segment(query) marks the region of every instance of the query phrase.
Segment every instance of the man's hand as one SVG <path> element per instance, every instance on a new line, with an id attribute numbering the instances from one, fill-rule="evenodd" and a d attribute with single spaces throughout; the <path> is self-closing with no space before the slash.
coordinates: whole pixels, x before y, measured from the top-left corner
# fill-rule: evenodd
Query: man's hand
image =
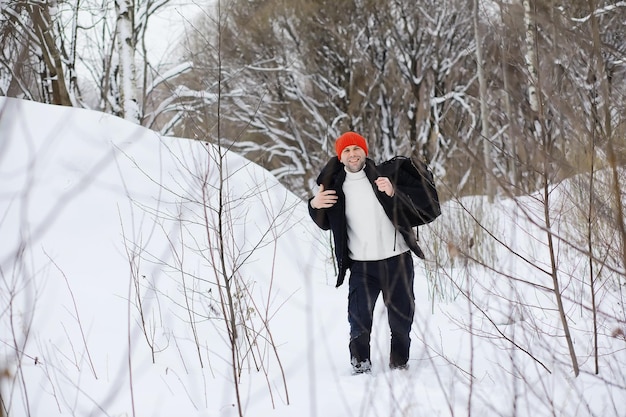
<path id="1" fill-rule="evenodd" d="M 393 197 L 395 193 L 394 187 L 388 177 L 379 177 L 375 180 L 375 184 L 377 185 L 379 191 L 383 192 L 389 196 L 389 197 Z"/>
<path id="2" fill-rule="evenodd" d="M 337 202 L 338 198 L 335 190 L 324 190 L 324 186 L 320 185 L 319 191 L 311 201 L 310 204 L 312 208 L 317 209 L 329 208 L 333 206 Z"/>

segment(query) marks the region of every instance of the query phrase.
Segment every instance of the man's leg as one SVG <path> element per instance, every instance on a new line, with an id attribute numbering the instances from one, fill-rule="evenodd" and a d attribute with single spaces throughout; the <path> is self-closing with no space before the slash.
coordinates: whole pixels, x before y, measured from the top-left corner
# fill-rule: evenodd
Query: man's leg
<path id="1" fill-rule="evenodd" d="M 387 275 L 383 285 L 383 294 L 388 313 L 388 319 L 391 332 L 390 368 L 405 368 L 409 359 L 410 341 L 410 333 L 415 311 L 415 301 L 413 285 L 414 281 L 414 272 L 413 261 L 410 252 L 387 260 Z"/>
<path id="2" fill-rule="evenodd" d="M 370 338 L 372 327 L 374 306 L 380 290 L 379 281 L 375 274 L 372 274 L 376 262 L 360 262 L 356 261 L 351 267 L 349 283 L 348 310 L 348 318 L 350 326 L 350 342 L 349 347 L 352 364 L 356 371 L 363 364 L 369 371 L 370 357 Z"/>

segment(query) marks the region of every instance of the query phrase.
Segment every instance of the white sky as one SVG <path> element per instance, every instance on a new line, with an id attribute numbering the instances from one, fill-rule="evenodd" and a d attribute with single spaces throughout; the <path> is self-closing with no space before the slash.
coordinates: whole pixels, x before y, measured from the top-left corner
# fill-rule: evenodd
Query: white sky
<path id="1" fill-rule="evenodd" d="M 153 16 L 150 19 L 147 32 L 148 54 L 150 61 L 155 65 L 162 63 L 174 64 L 178 61 L 171 61 L 169 58 L 179 45 L 185 32 L 190 30 L 194 19 L 198 16 L 210 11 L 210 5 L 214 3 L 212 0 L 197 0 L 193 1 L 185 0 L 173 0 L 171 3 L 161 9 Z"/>

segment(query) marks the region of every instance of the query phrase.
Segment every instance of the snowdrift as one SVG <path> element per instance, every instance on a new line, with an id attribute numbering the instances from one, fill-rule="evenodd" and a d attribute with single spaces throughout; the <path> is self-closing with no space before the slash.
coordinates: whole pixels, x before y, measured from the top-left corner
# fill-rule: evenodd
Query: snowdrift
<path id="1" fill-rule="evenodd" d="M 335 277 L 328 237 L 309 221 L 305 203 L 285 189 L 266 171 L 243 158 L 202 142 L 166 137 L 108 115 L 0 97 L 0 391 L 5 416 L 231 416 L 352 416 L 491 415 L 540 416 L 623 415 L 622 405 L 626 392 L 626 346 L 618 331 L 624 324 L 623 275 L 607 273 L 598 284 L 600 375 L 594 373 L 592 321 L 584 258 L 563 244 L 559 247 L 563 289 L 582 374 L 574 377 L 551 290 L 551 279 L 544 274 L 549 262 L 536 199 L 504 200 L 491 205 L 477 198 L 447 203 L 442 218 L 419 232 L 428 260 L 416 261 L 417 310 L 409 371 L 392 372 L 385 367 L 389 349 L 384 306 L 377 305 L 373 346 L 373 374 L 351 377 L 347 350 L 346 287 L 333 288 Z M 557 230 L 577 232 L 560 218 Z M 226 301 L 222 290 L 228 281 L 231 288 Z M 463 257 L 449 250 L 458 245 Z"/>

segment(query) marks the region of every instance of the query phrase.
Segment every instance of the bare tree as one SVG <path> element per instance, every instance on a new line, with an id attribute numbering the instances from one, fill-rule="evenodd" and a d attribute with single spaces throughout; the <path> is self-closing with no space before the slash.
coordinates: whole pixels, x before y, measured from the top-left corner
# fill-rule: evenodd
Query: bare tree
<path id="1" fill-rule="evenodd" d="M 487 139 L 490 138 L 490 122 L 488 114 L 487 91 L 487 82 L 485 78 L 483 52 L 482 43 L 483 39 L 479 16 L 479 1 L 475 0 L 473 6 L 473 20 L 477 69 L 477 74 L 479 85 L 480 112 L 481 128 L 481 135 L 483 139 L 483 154 L 485 170 L 485 192 L 489 198 L 489 202 L 493 202 L 495 190 L 493 189 L 492 164 L 491 148 L 490 143 Z"/>
<path id="2" fill-rule="evenodd" d="M 538 73 L 537 28 L 535 22 L 536 8 L 533 0 L 523 0 L 526 31 L 526 48 L 525 57 L 529 75 L 528 84 L 528 97 L 532 114 L 535 118 L 532 129 L 539 143 L 542 143 L 543 167 L 543 200 L 545 228 L 550 259 L 550 273 L 552 280 L 555 297 L 575 376 L 579 375 L 579 368 L 562 297 L 559 273 L 557 263 L 552 222 L 551 192 L 553 174 L 552 170 L 553 164 L 551 159 L 553 142 L 552 134 L 549 129 L 550 121 L 546 114 L 545 108 L 543 104 L 544 97 Z"/>
<path id="3" fill-rule="evenodd" d="M 60 8 L 66 4 L 62 1 L 41 2 L 15 1 L 2 6 L 0 10 L 2 24 L 2 37 L 0 41 L 3 54 L 0 67 L 10 81 L 6 94 L 15 94 L 53 104 L 73 106 L 68 78 L 71 77 L 69 69 L 73 63 L 67 53 L 67 38 L 58 21 Z"/>
<path id="4" fill-rule="evenodd" d="M 215 22 L 212 33 L 199 32 L 215 54 L 214 79 L 205 79 L 205 87 L 213 93 L 196 99 L 207 106 L 194 109 L 204 118 L 213 121 L 213 128 L 202 141 L 190 143 L 195 151 L 186 156 L 172 155 L 179 162 L 181 172 L 189 177 L 179 190 L 164 189 L 164 194 L 185 196 L 179 204 L 180 210 L 175 216 L 165 212 L 157 212 L 155 222 L 161 224 L 163 233 L 168 236 L 170 227 L 179 231 L 179 237 L 167 237 L 173 255 L 168 267 L 175 272 L 172 278 L 183 287 L 177 302 L 188 322 L 200 367 L 212 367 L 214 361 L 224 362 L 228 368 L 238 414 L 243 417 L 247 400 L 240 388 L 245 371 L 263 373 L 267 381 L 267 387 L 273 402 L 275 386 L 269 382 L 278 373 L 282 378 L 281 394 L 289 403 L 289 394 L 278 347 L 272 332 L 271 318 L 277 312 L 262 300 L 271 298 L 273 285 L 269 283 L 268 293 L 260 293 L 255 287 L 255 282 L 246 276 L 247 265 L 258 253 L 272 248 L 285 230 L 287 220 L 295 206 L 289 202 L 289 195 L 276 196 L 271 184 L 255 186 L 249 190 L 234 184 L 235 177 L 254 172 L 254 167 L 248 162 L 232 154 L 228 147 L 237 139 L 229 136 L 236 131 L 228 128 L 232 115 L 228 113 L 233 109 L 225 105 L 233 98 L 226 89 L 232 67 L 222 66 L 223 38 L 231 9 L 220 2 L 206 14 Z M 142 318 L 146 316 L 141 287 L 135 286 L 137 312 L 140 316 L 144 338 L 155 356 L 157 354 L 149 323 Z M 247 217 L 250 205 L 267 211 L 267 225 L 264 229 L 258 222 L 251 223 Z M 139 245 L 133 245 L 134 249 L 129 252 L 129 259 L 133 265 L 138 258 L 151 263 L 158 262 Z M 201 273 L 191 271 L 186 259 L 197 256 L 205 265 Z M 227 349 L 228 357 L 212 358 L 212 354 L 218 344 Z M 276 364 L 279 371 L 271 370 Z M 208 337 L 211 347 L 205 344 Z"/>
<path id="5" fill-rule="evenodd" d="M 224 80 L 226 105 L 234 110 L 226 128 L 245 128 L 242 135 L 230 145 L 239 152 L 266 167 L 299 195 L 306 195 L 318 170 L 333 153 L 332 143 L 341 132 L 349 129 L 358 130 L 368 137 L 373 159 L 384 159 L 397 154 L 414 154 L 437 165 L 459 152 L 458 141 L 476 142 L 478 121 L 473 102 L 466 93 L 471 88 L 474 77 L 463 69 L 471 65 L 472 37 L 466 36 L 471 29 L 471 13 L 456 12 L 455 1 L 450 0 L 448 8 L 431 1 L 417 8 L 400 1 L 389 2 L 390 8 L 375 1 L 332 3 L 324 1 L 283 3 L 278 1 L 233 2 L 224 38 L 224 67 L 233 69 Z M 179 110 L 165 125 L 177 135 L 201 138 L 214 122 L 207 120 L 200 123 L 197 109 L 210 104 L 213 94 L 203 91 L 195 80 L 206 77 L 214 66 L 210 51 L 199 37 L 188 44 L 188 58 L 194 60 L 194 71 L 179 80 L 190 88 L 177 90 Z M 345 15 L 353 16 L 345 22 Z"/>
<path id="6" fill-rule="evenodd" d="M 0 85 L 0 92 L 6 95 L 25 98 L 55 104 L 93 108 L 128 118 L 136 123 L 153 121 L 154 98 L 159 96 L 156 86 L 185 71 L 188 65 L 177 65 L 178 70 L 161 68 L 150 63 L 147 52 L 146 34 L 152 17 L 168 6 L 171 0 L 121 0 L 113 2 L 94 0 L 35 2 L 18 0 L 0 7 L 1 39 L 0 73 L 7 86 Z"/>

